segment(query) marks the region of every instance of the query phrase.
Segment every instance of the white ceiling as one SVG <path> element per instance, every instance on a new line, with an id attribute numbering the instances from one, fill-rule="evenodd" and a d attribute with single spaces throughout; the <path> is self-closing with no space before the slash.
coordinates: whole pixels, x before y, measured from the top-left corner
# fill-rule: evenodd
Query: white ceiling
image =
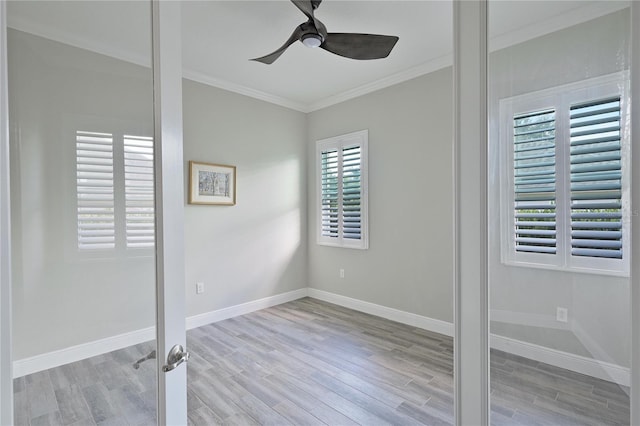
<path id="1" fill-rule="evenodd" d="M 303 111 L 310 111 L 450 65 L 453 47 L 452 1 L 358 0 L 354 1 L 324 0 L 315 15 L 324 23 L 330 32 L 355 32 L 398 35 L 399 41 L 388 58 L 370 61 L 355 61 L 295 43 L 272 66 L 248 60 L 271 52 L 283 44 L 295 27 L 307 19 L 289 0 L 265 1 L 186 1 L 182 1 L 183 65 L 185 77 Z M 141 64 L 149 64 L 150 28 L 149 3 L 140 1 L 14 1 L 8 1 L 8 23 L 10 27 Z M 492 48 L 499 48 L 516 43 L 626 7 L 629 1 L 492 1 L 490 7 L 490 34 Z"/>

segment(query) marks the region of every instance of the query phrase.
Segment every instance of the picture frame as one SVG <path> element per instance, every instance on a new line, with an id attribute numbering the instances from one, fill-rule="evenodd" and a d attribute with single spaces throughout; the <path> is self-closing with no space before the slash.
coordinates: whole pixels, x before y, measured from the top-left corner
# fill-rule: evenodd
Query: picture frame
<path id="1" fill-rule="evenodd" d="M 236 166 L 189 161 L 189 190 L 188 203 L 199 205 L 227 205 L 231 206 L 236 204 Z"/>

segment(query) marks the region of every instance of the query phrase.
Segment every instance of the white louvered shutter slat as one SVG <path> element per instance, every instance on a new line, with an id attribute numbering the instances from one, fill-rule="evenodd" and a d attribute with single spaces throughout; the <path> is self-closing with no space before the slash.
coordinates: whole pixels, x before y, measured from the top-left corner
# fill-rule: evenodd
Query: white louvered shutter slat
<path id="1" fill-rule="evenodd" d="M 76 162 L 77 240 L 78 248 L 82 250 L 103 249 L 113 249 L 115 245 L 114 185 L 113 162 L 113 138 L 112 134 L 81 131 L 76 131 Z"/>
<path id="2" fill-rule="evenodd" d="M 339 234 L 340 188 L 339 182 L 340 178 L 338 149 L 322 151 L 321 162 L 321 214 L 322 218 L 321 233 L 322 237 L 338 238 Z"/>
<path id="3" fill-rule="evenodd" d="M 513 141 L 514 147 L 513 170 L 514 181 L 515 251 L 521 252 L 555 254 L 557 249 L 556 232 L 556 167 L 555 160 L 556 140 L 555 123 L 556 117 L 554 109 L 522 114 L 513 117 Z"/>
<path id="4" fill-rule="evenodd" d="M 570 110 L 571 216 L 571 255 L 604 258 L 623 259 L 622 231 L 622 177 L 620 119 L 621 114 L 620 98 L 616 97 L 571 106 Z"/>
<path id="5" fill-rule="evenodd" d="M 357 240 L 361 238 L 361 200 L 362 196 L 361 173 L 361 147 L 358 145 L 343 148 L 342 153 L 342 210 L 341 215 L 342 233 L 344 238 Z"/>
<path id="6" fill-rule="evenodd" d="M 125 195 L 125 209 L 126 243 L 127 248 L 154 248 L 155 240 L 154 190 L 154 143 L 152 137 L 145 137 L 125 135 L 123 139 L 124 151 Z"/>

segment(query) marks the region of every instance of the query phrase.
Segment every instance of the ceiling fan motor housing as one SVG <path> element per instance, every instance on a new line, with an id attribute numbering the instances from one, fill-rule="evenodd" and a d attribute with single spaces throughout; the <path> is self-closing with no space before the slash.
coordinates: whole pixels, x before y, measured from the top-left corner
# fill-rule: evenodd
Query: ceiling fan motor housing
<path id="1" fill-rule="evenodd" d="M 302 43 L 306 46 L 311 48 L 315 48 L 320 46 L 323 42 L 322 37 L 318 34 L 310 33 L 306 33 L 308 34 L 304 34 L 301 38 Z"/>

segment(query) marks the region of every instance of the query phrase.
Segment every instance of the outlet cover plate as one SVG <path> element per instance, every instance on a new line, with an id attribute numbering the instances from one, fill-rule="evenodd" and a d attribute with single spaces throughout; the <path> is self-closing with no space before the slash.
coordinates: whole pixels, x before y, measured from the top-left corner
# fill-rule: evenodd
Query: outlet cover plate
<path id="1" fill-rule="evenodd" d="M 560 322 L 567 323 L 568 321 L 568 308 L 558 307 L 557 308 L 556 320 Z"/>

